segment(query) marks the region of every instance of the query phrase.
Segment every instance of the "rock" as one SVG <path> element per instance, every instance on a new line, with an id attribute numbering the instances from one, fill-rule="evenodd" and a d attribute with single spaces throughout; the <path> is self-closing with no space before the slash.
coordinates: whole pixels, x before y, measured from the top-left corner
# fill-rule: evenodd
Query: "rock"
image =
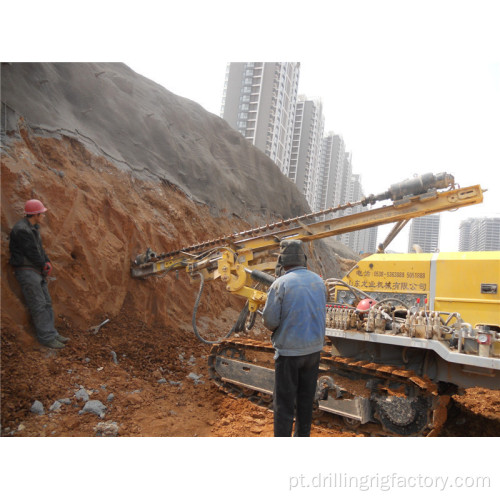
<path id="1" fill-rule="evenodd" d="M 60 401 L 55 401 L 51 406 L 49 409 L 49 411 L 57 411 L 61 408 L 62 404 Z"/>
<path id="2" fill-rule="evenodd" d="M 98 400 L 88 400 L 82 410 L 78 412 L 80 415 L 86 413 L 93 413 L 97 415 L 102 419 L 105 415 L 107 408 L 105 405 Z"/>
<path id="3" fill-rule="evenodd" d="M 157 381 L 159 384 L 165 384 L 167 382 L 165 378 L 162 378 Z"/>
<path id="4" fill-rule="evenodd" d="M 119 431 L 119 427 L 117 423 L 112 421 L 108 421 L 104 422 L 99 422 L 96 427 L 94 427 L 95 433 L 96 431 L 96 436 L 103 437 L 113 437 L 117 436 Z"/>
<path id="5" fill-rule="evenodd" d="M 117 364 L 118 364 L 118 361 L 116 353 L 113 351 L 111 351 L 111 355 L 114 363 Z"/>
<path id="6" fill-rule="evenodd" d="M 107 398 L 107 401 L 110 402 L 114 400 L 114 394 L 112 393 L 110 393 Z"/>
<path id="7" fill-rule="evenodd" d="M 174 386 L 182 386 L 182 382 L 178 381 L 169 380 L 169 384 L 173 385 Z"/>
<path id="8" fill-rule="evenodd" d="M 195 385 L 202 384 L 204 384 L 204 381 L 200 380 L 201 379 L 203 375 L 198 375 L 192 372 L 186 377 L 193 380 Z"/>
<path id="9" fill-rule="evenodd" d="M 125 401 L 129 404 L 135 405 L 139 405 L 143 403 L 143 399 L 139 394 L 135 393 L 132 393 L 125 396 Z"/>
<path id="10" fill-rule="evenodd" d="M 57 400 L 62 404 L 70 405 L 71 404 L 71 400 L 69 398 L 66 398 L 62 399 Z"/>
<path id="11" fill-rule="evenodd" d="M 80 400 L 87 401 L 85 402 L 89 401 L 89 396 L 87 392 L 84 388 L 80 388 L 75 394 L 75 397 Z"/>
<path id="12" fill-rule="evenodd" d="M 36 400 L 32 405 L 30 411 L 38 415 L 42 415 L 45 413 L 43 405 L 40 401 Z"/>

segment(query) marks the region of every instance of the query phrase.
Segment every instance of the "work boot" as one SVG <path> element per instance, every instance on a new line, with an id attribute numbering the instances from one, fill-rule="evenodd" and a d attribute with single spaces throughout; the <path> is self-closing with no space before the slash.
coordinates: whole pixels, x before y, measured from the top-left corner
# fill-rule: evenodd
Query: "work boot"
<path id="1" fill-rule="evenodd" d="M 58 333 L 55 338 L 58 341 L 62 343 L 65 343 L 69 341 L 71 339 L 63 336 Z"/>
<path id="2" fill-rule="evenodd" d="M 50 341 L 42 344 L 43 345 L 46 347 L 54 349 L 60 349 L 65 347 L 65 345 L 57 340 L 57 338 L 55 338 Z"/>

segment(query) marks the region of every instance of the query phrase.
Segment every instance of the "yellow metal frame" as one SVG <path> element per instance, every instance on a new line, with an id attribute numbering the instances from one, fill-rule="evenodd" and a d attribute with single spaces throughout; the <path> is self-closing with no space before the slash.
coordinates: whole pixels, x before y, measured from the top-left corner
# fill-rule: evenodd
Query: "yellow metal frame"
<path id="1" fill-rule="evenodd" d="M 202 253 L 193 255 L 183 254 L 168 260 L 161 260 L 141 266 L 136 272 L 136 277 L 144 276 L 184 267 L 193 280 L 196 273 L 202 272 L 205 279 L 221 279 L 226 285 L 226 289 L 231 293 L 239 295 L 248 299 L 250 310 L 254 311 L 261 305 L 265 303 L 267 294 L 252 287 L 252 280 L 247 272 L 255 269 L 269 270 L 274 268 L 275 262 L 269 262 L 270 255 L 279 248 L 279 242 L 284 239 L 298 239 L 306 242 L 381 225 L 392 223 L 400 223 L 414 218 L 471 205 L 481 203 L 483 199 L 481 186 L 477 185 L 440 192 L 435 191 L 397 201 L 390 205 L 349 215 L 305 225 L 299 220 L 291 227 L 280 229 L 284 225 L 279 223 L 269 226 L 278 229 L 269 231 L 265 234 L 232 241 L 228 243 L 228 247 L 215 252 L 212 256 L 206 257 L 206 250 Z"/>

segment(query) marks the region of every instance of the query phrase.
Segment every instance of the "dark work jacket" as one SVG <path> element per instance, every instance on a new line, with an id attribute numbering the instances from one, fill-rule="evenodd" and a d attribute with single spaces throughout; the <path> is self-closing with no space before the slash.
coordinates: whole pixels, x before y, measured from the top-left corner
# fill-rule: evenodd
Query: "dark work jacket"
<path id="1" fill-rule="evenodd" d="M 41 273 L 46 263 L 50 261 L 43 248 L 38 225 L 32 225 L 27 218 L 23 218 L 16 223 L 11 231 L 10 236 L 9 248 L 11 253 L 10 264 L 14 267 L 30 267 Z"/>

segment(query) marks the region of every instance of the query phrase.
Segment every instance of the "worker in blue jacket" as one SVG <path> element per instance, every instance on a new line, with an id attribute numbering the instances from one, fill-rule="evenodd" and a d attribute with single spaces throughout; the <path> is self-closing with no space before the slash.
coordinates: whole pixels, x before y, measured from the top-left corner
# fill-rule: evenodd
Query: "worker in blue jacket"
<path id="1" fill-rule="evenodd" d="M 315 273 L 307 269 L 307 258 L 300 240 L 286 240 L 281 242 L 277 268 L 281 268 L 284 274 L 276 279 L 268 291 L 267 301 L 263 311 L 264 325 L 272 331 L 272 342 L 275 349 L 274 420 L 274 433 L 276 437 L 291 436 L 295 417 L 294 436 L 308 437 L 310 433 L 313 405 L 316 389 L 320 358 L 320 353 L 324 345 L 327 291 L 323 280 Z"/>

